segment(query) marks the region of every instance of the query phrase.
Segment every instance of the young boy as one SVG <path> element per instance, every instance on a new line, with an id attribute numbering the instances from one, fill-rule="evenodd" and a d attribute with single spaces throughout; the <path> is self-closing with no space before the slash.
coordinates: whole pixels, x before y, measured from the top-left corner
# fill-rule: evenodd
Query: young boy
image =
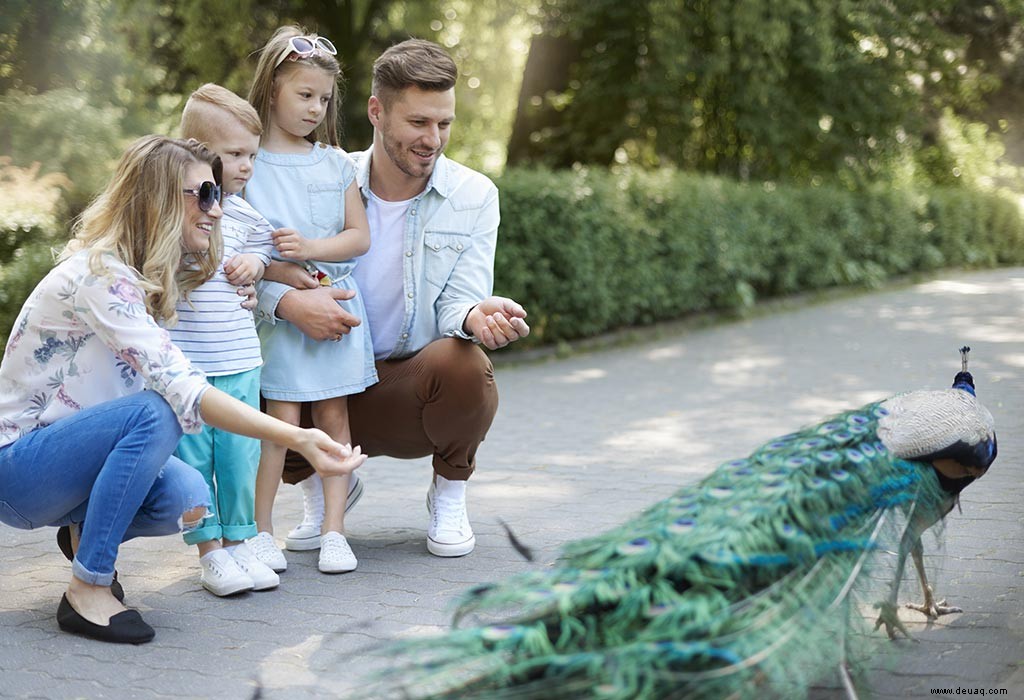
<path id="1" fill-rule="evenodd" d="M 181 136 L 203 142 L 223 159 L 223 216 L 221 222 L 224 250 L 222 264 L 214 276 L 178 304 L 179 323 L 169 331 L 173 341 L 195 365 L 206 372 L 209 383 L 259 410 L 261 351 L 251 312 L 241 305 L 270 261 L 273 226 L 238 195 L 251 176 L 262 133 L 260 117 L 248 102 L 219 85 L 205 84 L 191 95 L 182 114 Z M 202 585 L 217 596 L 227 596 L 245 591 L 270 589 L 279 585 L 279 575 L 256 557 L 245 541 L 257 534 L 254 511 L 255 478 L 260 454 L 260 441 L 207 427 L 200 434 L 182 436 L 176 455 L 202 473 L 210 488 L 213 506 L 200 527 L 185 534 L 184 541 L 199 547 Z"/>

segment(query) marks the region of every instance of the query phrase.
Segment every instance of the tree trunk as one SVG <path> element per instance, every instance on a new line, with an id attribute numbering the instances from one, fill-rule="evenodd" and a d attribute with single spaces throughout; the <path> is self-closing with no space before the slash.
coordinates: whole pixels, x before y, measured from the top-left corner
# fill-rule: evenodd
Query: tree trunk
<path id="1" fill-rule="evenodd" d="M 579 48 L 566 36 L 553 37 L 540 35 L 533 38 L 524 71 L 517 111 L 508 145 L 507 156 L 507 165 L 512 166 L 527 163 L 547 162 L 553 165 L 564 165 L 546 160 L 543 144 L 531 138 L 533 134 L 558 125 L 561 120 L 561 113 L 552 106 L 546 97 L 550 93 L 558 94 L 568 90 L 571 65 L 579 58 Z"/>

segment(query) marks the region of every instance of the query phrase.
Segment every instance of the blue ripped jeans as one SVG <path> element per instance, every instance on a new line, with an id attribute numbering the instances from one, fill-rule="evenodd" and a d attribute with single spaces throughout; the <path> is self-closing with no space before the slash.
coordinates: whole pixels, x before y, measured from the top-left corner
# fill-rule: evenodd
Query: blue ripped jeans
<path id="1" fill-rule="evenodd" d="M 182 514 L 197 507 L 210 505 L 209 490 L 200 473 L 172 455 L 182 433 L 174 412 L 159 393 L 146 391 L 93 406 L 34 431 L 0 449 L 0 522 L 22 529 L 83 523 L 79 545 L 72 567 L 74 577 L 93 585 L 111 585 L 119 543 L 140 536 L 157 536 L 182 532 Z"/>

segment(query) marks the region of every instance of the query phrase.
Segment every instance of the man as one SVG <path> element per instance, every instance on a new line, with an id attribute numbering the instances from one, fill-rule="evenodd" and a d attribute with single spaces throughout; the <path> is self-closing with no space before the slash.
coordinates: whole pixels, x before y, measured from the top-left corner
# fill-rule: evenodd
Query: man
<path id="1" fill-rule="evenodd" d="M 474 550 L 475 540 L 466 509 L 466 482 L 475 468 L 475 454 L 497 411 L 497 395 L 492 364 L 474 340 L 494 350 L 529 334 L 525 309 L 513 300 L 491 295 L 499 210 L 497 189 L 488 178 L 443 156 L 455 116 L 456 65 L 440 46 L 424 40 L 408 40 L 386 50 L 375 63 L 367 116 L 374 127 L 373 146 L 365 152 L 352 154 L 358 165 L 357 178 L 367 209 L 371 234 L 371 250 L 359 260 L 355 273 L 371 327 L 379 383 L 349 398 L 352 439 L 366 454 L 410 458 L 433 455 L 434 477 L 426 497 L 431 517 L 427 547 L 436 556 L 463 556 Z M 337 303 L 350 293 L 326 287 L 298 289 L 266 282 L 260 297 L 259 318 L 268 323 L 283 318 L 317 340 L 339 339 L 361 322 Z M 285 541 L 289 549 L 310 549 L 318 547 L 323 502 L 318 478 L 300 456 L 290 452 L 283 480 L 303 485 L 306 517 Z M 361 493 L 361 485 L 350 490 L 349 508 Z"/>

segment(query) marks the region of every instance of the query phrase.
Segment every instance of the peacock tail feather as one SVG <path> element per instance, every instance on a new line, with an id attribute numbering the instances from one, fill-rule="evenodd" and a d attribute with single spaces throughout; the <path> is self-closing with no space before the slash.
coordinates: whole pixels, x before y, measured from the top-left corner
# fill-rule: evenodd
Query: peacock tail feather
<path id="1" fill-rule="evenodd" d="M 585 696 L 605 699 L 799 697 L 830 664 L 837 663 L 850 616 L 845 609 L 852 588 L 884 543 L 898 542 L 901 531 L 896 524 L 914 515 L 941 516 L 944 496 L 933 470 L 927 464 L 896 458 L 878 438 L 879 422 L 889 411 L 879 402 L 765 443 L 746 458 L 725 462 L 704 480 L 681 489 L 623 525 L 601 535 L 569 544 L 552 569 L 524 573 L 470 590 L 459 601 L 453 630 L 441 637 L 404 641 L 388 649 L 392 698 L 576 698 Z"/>

